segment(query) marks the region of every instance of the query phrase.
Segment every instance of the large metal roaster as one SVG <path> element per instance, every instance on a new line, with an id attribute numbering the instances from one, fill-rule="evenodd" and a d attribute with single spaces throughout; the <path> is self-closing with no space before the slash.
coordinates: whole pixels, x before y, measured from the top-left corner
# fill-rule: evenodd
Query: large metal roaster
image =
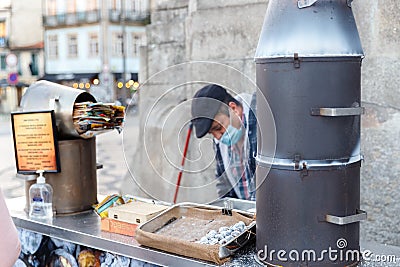
<path id="1" fill-rule="evenodd" d="M 263 150 L 263 138 L 269 131 L 263 122 L 267 115 L 262 112 L 266 107 L 257 106 L 257 115 L 261 130 L 258 137 L 257 173 L 257 249 L 260 253 L 258 257 L 263 263 L 273 266 L 277 265 L 290 266 L 346 266 L 356 264 L 359 259 L 350 255 L 359 250 L 359 222 L 366 218 L 366 213 L 360 210 L 360 168 L 361 164 L 360 145 L 360 119 L 363 109 L 360 105 L 361 91 L 360 81 L 363 51 L 351 7 L 351 1 L 341 0 L 298 0 L 270 0 L 255 57 L 257 84 L 260 89 L 257 98 L 258 105 L 263 105 L 263 96 L 267 99 L 276 123 L 277 142 L 275 155 Z M 330 248 L 338 258 L 328 256 Z"/>

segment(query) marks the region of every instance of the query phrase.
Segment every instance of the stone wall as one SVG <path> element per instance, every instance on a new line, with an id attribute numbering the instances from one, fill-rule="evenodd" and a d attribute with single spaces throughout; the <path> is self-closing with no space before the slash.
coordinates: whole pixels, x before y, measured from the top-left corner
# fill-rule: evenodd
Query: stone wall
<path id="1" fill-rule="evenodd" d="M 187 125 L 178 125 L 173 123 L 190 120 L 190 105 L 182 105 L 193 95 L 199 84 L 184 83 L 197 75 L 190 68 L 180 67 L 167 68 L 178 64 L 191 61 L 214 61 L 230 65 L 251 79 L 255 81 L 255 65 L 253 59 L 267 6 L 267 0 L 181 0 L 167 1 L 157 0 L 153 3 L 152 22 L 147 28 L 148 43 L 146 64 L 143 68 L 141 80 L 146 80 L 140 94 L 140 129 L 142 137 L 151 149 L 137 148 L 131 168 L 148 183 L 151 193 L 167 201 L 172 199 L 178 168 L 170 165 L 179 165 L 182 155 L 182 147 L 186 137 Z M 362 118 L 362 152 L 364 156 L 361 179 L 361 207 L 369 213 L 369 221 L 361 223 L 361 238 L 400 246 L 400 218 L 396 215 L 400 208 L 400 194 L 396 193 L 400 186 L 400 97 L 400 18 L 397 13 L 400 7 L 400 2 L 396 0 L 380 1 L 364 0 L 353 2 L 353 8 L 365 54 L 362 66 L 362 104 L 366 109 L 366 113 Z M 195 159 L 212 147 L 210 140 L 203 143 L 192 137 L 186 168 L 198 169 L 202 166 Z M 182 185 L 199 185 L 213 181 L 213 164 L 212 162 L 205 172 L 183 173 Z M 210 189 L 201 191 L 181 190 L 178 201 L 204 201 L 204 195 L 216 196 Z M 125 189 L 136 194 L 140 194 L 138 187 L 132 184 Z M 175 120 L 165 120 L 177 106 L 181 110 L 173 116 Z M 162 148 L 164 143 L 180 147 L 175 151 Z M 179 84 L 177 89 L 166 92 L 167 88 Z M 160 181 L 157 177 L 160 173 L 165 178 Z M 160 137 L 159 132 L 166 132 L 165 136 Z M 216 68 L 216 75 L 223 75 L 223 69 L 220 74 Z M 239 88 L 246 92 L 247 88 Z"/>
<path id="2" fill-rule="evenodd" d="M 362 102 L 367 112 L 362 118 L 362 151 L 364 158 L 361 170 L 361 207 L 368 212 L 368 221 L 361 224 L 361 237 L 367 240 L 374 240 L 384 243 L 400 245 L 400 219 L 398 215 L 400 208 L 400 195 L 397 191 L 400 187 L 400 80 L 400 17 L 398 13 L 400 2 L 395 0 L 383 1 L 364 0 L 353 2 L 354 11 L 365 55 L 362 65 Z"/>
<path id="3" fill-rule="evenodd" d="M 148 43 L 145 60 L 147 64 L 143 64 L 141 73 L 142 88 L 140 92 L 140 143 L 144 145 L 137 149 L 129 165 L 136 184 L 124 182 L 124 191 L 138 195 L 145 194 L 167 201 L 172 201 L 188 127 L 187 123 L 190 119 L 190 101 L 186 101 L 207 81 L 219 81 L 224 80 L 224 84 L 238 92 L 252 91 L 252 83 L 255 79 L 255 69 L 253 58 L 267 5 L 265 1 L 257 0 L 213 1 L 209 0 L 171 1 L 158 0 L 153 2 L 153 10 L 151 16 L 151 23 L 147 28 Z M 216 199 L 214 167 L 211 139 L 199 140 L 192 135 L 190 146 L 184 168 L 189 171 L 183 173 L 181 185 L 191 187 L 190 189 L 183 188 L 179 190 L 178 201 L 207 202 Z M 207 64 L 179 65 L 179 63 L 207 61 L 223 63 L 209 68 Z M 242 30 L 251 24 L 247 32 Z M 227 69 L 224 64 L 235 69 Z M 192 80 L 201 81 L 193 84 Z"/>

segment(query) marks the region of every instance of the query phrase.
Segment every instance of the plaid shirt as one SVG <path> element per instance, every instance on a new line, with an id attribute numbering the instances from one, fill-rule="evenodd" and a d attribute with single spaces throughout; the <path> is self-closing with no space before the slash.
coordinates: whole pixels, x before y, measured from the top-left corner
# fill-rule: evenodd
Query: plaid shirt
<path id="1" fill-rule="evenodd" d="M 245 170 L 242 175 L 242 179 L 239 180 L 236 186 L 238 187 L 241 196 L 238 196 L 229 181 L 226 176 L 225 169 L 221 152 L 220 148 L 218 143 L 214 142 L 214 148 L 216 155 L 216 179 L 220 179 L 219 184 L 223 183 L 223 188 L 228 189 L 226 188 L 232 189 L 229 191 L 225 190 L 225 192 L 218 192 L 220 197 L 229 197 L 246 199 L 251 200 L 255 200 L 255 173 L 256 165 L 254 156 L 256 155 L 257 145 L 257 120 L 255 115 L 256 111 L 256 97 L 255 92 L 252 96 L 248 118 L 248 122 L 245 118 L 243 122 L 245 128 L 248 129 L 247 140 L 245 138 L 244 142 L 249 142 L 248 157 L 245 166 Z M 244 192 L 245 188 L 248 188 L 248 194 L 247 198 L 245 197 L 246 193 Z M 246 185 L 243 181 L 247 181 Z"/>

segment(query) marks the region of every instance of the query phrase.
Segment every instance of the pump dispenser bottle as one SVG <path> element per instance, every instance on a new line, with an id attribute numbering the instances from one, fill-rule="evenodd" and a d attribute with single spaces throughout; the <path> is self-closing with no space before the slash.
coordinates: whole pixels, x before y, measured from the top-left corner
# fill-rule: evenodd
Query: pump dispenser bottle
<path id="1" fill-rule="evenodd" d="M 53 191 L 51 185 L 47 184 L 43 175 L 44 171 L 40 170 L 36 172 L 39 173 L 39 177 L 37 178 L 37 182 L 30 187 L 29 192 L 30 205 L 29 212 L 29 217 L 35 219 L 51 219 L 53 216 L 53 209 L 52 205 Z"/>

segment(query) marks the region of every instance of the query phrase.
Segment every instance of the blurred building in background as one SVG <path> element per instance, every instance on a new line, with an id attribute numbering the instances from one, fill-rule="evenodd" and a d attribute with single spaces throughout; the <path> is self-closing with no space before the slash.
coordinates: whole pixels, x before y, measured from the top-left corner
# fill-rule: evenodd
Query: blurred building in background
<path id="1" fill-rule="evenodd" d="M 149 0 L 89 0 L 85 1 L 71 0 L 43 0 L 43 16 L 45 59 L 45 74 L 40 78 L 47 80 L 90 91 L 99 101 L 113 101 L 117 99 L 123 101 L 130 96 L 130 92 L 138 88 L 139 56 L 139 47 L 146 44 L 145 25 L 150 23 Z"/>
<path id="2" fill-rule="evenodd" d="M 36 0 L 28 3 L 23 0 L 0 0 L 0 113 L 7 113 L 18 110 L 20 100 L 26 87 L 38 80 L 46 80 L 86 90 L 96 96 L 97 100 L 110 102 L 118 100 L 123 104 L 139 86 L 139 47 L 146 45 L 145 26 L 150 23 L 150 0 L 89 0 L 85 1 L 71 0 Z"/>
<path id="3" fill-rule="evenodd" d="M 31 1 L 28 6 L 25 0 L 1 0 L 0 3 L 0 112 L 6 113 L 17 109 L 21 98 L 25 88 L 44 74 L 44 64 L 42 15 L 41 1 Z"/>

